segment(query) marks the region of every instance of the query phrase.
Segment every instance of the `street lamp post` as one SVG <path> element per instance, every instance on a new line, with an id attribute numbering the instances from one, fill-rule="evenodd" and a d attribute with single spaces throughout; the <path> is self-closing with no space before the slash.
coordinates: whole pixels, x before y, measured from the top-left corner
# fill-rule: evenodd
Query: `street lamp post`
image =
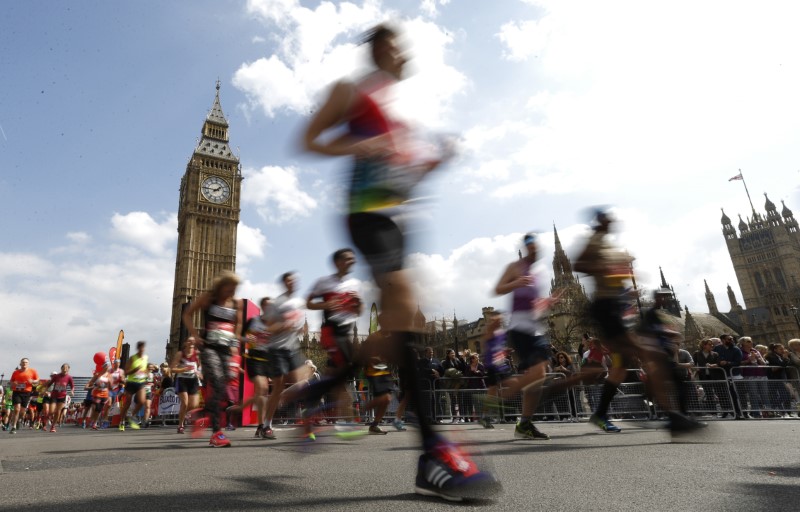
<path id="1" fill-rule="evenodd" d="M 800 318 L 798 315 L 799 308 L 793 305 L 791 305 L 789 309 L 791 310 L 796 322 L 798 326 L 799 329 L 800 327 Z"/>

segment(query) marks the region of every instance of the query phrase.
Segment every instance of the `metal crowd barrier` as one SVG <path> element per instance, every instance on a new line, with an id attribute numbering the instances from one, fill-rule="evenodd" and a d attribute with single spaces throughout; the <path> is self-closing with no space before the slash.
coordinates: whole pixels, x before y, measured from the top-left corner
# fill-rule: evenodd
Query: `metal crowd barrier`
<path id="1" fill-rule="evenodd" d="M 780 367 L 759 366 L 734 368 L 728 376 L 722 368 L 691 367 L 691 379 L 683 382 L 689 414 L 714 419 L 742 414 L 765 418 L 795 413 L 800 417 L 800 376 L 795 368 L 787 367 L 787 379 L 769 379 L 766 373 Z M 456 378 L 419 379 L 421 411 L 432 420 L 442 423 L 476 421 L 484 415 L 481 399 L 487 392 L 483 379 L 462 377 Z M 602 378 L 593 382 L 582 382 L 569 389 L 545 394 L 539 403 L 534 415 L 538 421 L 576 421 L 588 418 L 597 406 L 603 389 Z M 648 396 L 644 382 L 626 382 L 621 384 L 609 408 L 609 415 L 615 419 L 651 419 L 663 416 L 664 411 Z M 374 413 L 363 406 L 373 398 L 367 380 L 354 380 L 347 383 L 346 388 L 352 400 L 352 416 L 346 412 L 340 416 L 335 408 L 326 409 L 317 420 L 331 422 L 355 417 L 363 422 L 373 421 Z M 499 409 L 488 413 L 493 421 L 513 423 L 522 415 L 522 393 L 507 399 L 500 399 Z M 320 404 L 281 404 L 273 421 L 279 424 L 296 424 L 301 422 L 301 409 L 322 405 L 336 397 L 324 397 Z M 383 420 L 393 421 L 398 406 L 399 384 L 395 382 L 395 391 Z M 177 424 L 177 414 L 153 416 L 152 422 L 164 424 Z M 567 377 L 561 373 L 548 373 L 545 385 Z M 678 403 L 677 392 L 667 397 L 674 404 Z M 763 375 L 751 375 L 753 368 L 761 371 Z M 406 411 L 415 412 L 414 404 L 409 404 Z M 641 369 L 628 369 L 644 376 Z"/>
<path id="2" fill-rule="evenodd" d="M 732 417 L 736 415 L 736 408 L 734 398 L 731 392 L 731 384 L 722 368 L 692 367 L 686 369 L 691 371 L 691 378 L 679 383 L 683 388 L 687 401 L 687 411 L 690 415 L 714 417 L 724 417 L 728 415 Z M 672 392 L 668 398 L 675 408 L 679 401 L 677 392 Z M 655 411 L 656 417 L 664 415 L 663 408 L 656 404 Z"/>
<path id="3" fill-rule="evenodd" d="M 798 412 L 798 398 L 800 394 L 800 375 L 795 367 L 763 366 L 748 365 L 731 368 L 731 382 L 742 414 L 756 418 L 770 418 Z M 787 378 L 773 378 L 781 373 Z"/>

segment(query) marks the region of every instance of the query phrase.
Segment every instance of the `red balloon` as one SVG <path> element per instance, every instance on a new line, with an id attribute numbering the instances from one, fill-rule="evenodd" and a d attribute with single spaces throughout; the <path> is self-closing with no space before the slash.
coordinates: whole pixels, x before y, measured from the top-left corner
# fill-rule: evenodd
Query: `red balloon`
<path id="1" fill-rule="evenodd" d="M 96 365 L 101 366 L 105 362 L 106 362 L 107 358 L 106 354 L 103 352 L 98 352 L 94 354 L 93 360 Z"/>

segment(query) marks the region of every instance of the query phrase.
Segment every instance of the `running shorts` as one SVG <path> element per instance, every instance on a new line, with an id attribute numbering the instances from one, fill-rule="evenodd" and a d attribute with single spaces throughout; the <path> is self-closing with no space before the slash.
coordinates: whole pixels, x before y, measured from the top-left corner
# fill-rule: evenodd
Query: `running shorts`
<path id="1" fill-rule="evenodd" d="M 287 374 L 303 366 L 305 361 L 298 352 L 287 349 L 282 349 L 278 348 L 269 350 L 269 361 L 267 367 L 267 377 L 272 378 L 276 378 Z"/>
<path id="2" fill-rule="evenodd" d="M 614 299 L 602 298 L 593 300 L 590 306 L 590 315 L 599 328 L 602 339 L 604 343 L 613 343 L 617 340 L 626 335 L 628 328 L 624 325 L 622 317 L 625 307 L 621 301 Z"/>
<path id="3" fill-rule="evenodd" d="M 94 406 L 96 412 L 101 413 L 103 410 L 108 400 L 107 396 L 103 398 L 93 398 L 93 402 Z"/>
<path id="4" fill-rule="evenodd" d="M 363 255 L 375 275 L 402 270 L 405 253 L 405 245 L 404 236 L 399 226 L 387 216 L 376 213 L 360 212 L 348 215 L 348 227 L 354 244 Z"/>
<path id="5" fill-rule="evenodd" d="M 125 392 L 131 395 L 135 395 L 144 387 L 145 383 L 143 382 L 132 382 L 128 381 L 125 385 Z"/>
<path id="6" fill-rule="evenodd" d="M 176 392 L 178 393 L 185 392 L 189 395 L 197 395 L 199 392 L 199 385 L 197 377 L 178 377 L 175 382 L 176 382 Z"/>
<path id="7" fill-rule="evenodd" d="M 519 360 L 518 367 L 521 372 L 537 364 L 550 359 L 551 353 L 551 346 L 547 338 L 543 336 L 532 335 L 513 330 L 507 331 L 507 341 L 509 346 L 513 348 Z"/>
<path id="8" fill-rule="evenodd" d="M 12 398 L 12 405 L 20 405 L 22 409 L 27 407 L 30 401 L 31 393 L 27 393 L 23 392 L 13 391 Z"/>
<path id="9" fill-rule="evenodd" d="M 376 376 L 368 377 L 368 382 L 370 387 L 370 391 L 373 397 L 378 397 L 392 392 L 394 386 L 390 375 L 380 375 Z"/>
<path id="10" fill-rule="evenodd" d="M 250 351 L 246 359 L 245 368 L 248 377 L 251 381 L 257 377 L 266 377 L 269 372 L 269 353 L 258 351 Z"/>

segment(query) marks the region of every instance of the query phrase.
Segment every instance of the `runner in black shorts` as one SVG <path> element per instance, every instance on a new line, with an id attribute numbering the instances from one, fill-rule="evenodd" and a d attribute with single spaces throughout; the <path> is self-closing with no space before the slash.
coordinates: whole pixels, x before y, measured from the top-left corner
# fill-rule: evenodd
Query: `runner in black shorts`
<path id="1" fill-rule="evenodd" d="M 521 391 L 523 401 L 521 418 L 515 429 L 514 435 L 519 438 L 548 440 L 550 436 L 539 431 L 533 424 L 532 419 L 542 393 L 542 387 L 545 381 L 547 364 L 551 354 L 550 342 L 545 335 L 547 328 L 544 319 L 549 308 L 558 298 L 544 296 L 539 285 L 540 278 L 531 271 L 538 258 L 536 235 L 529 233 L 522 238 L 527 252 L 524 257 L 509 264 L 497 284 L 494 291 L 499 295 L 512 294 L 512 303 L 510 321 L 506 334 L 507 342 L 514 350 L 518 358 L 518 368 L 524 374 L 520 377 L 508 380 L 502 397 L 507 398 Z M 487 405 L 493 401 L 492 396 L 486 395 Z"/>
<path id="2" fill-rule="evenodd" d="M 321 336 L 321 344 L 328 354 L 326 378 L 307 389 L 306 393 L 313 401 L 324 394 L 329 394 L 336 397 L 336 418 L 353 418 L 353 400 L 339 374 L 346 375 L 348 380 L 354 378 L 356 365 L 354 358 L 354 347 L 352 343 L 353 328 L 363 308 L 359 292 L 360 281 L 348 276 L 356 261 L 354 251 L 347 247 L 334 252 L 331 258 L 337 272 L 317 280 L 307 298 L 306 307 L 310 310 L 318 310 L 323 312 L 323 322 Z"/>
<path id="3" fill-rule="evenodd" d="M 393 87 L 401 78 L 406 60 L 395 31 L 386 25 L 378 25 L 364 37 L 370 48 L 374 70 L 355 82 L 341 81 L 334 86 L 328 98 L 311 120 L 304 134 L 303 142 L 307 150 L 326 155 L 351 155 L 354 159 L 349 195 L 347 224 L 353 243 L 368 263 L 380 292 L 381 313 L 379 319 L 381 329 L 389 335 L 389 341 L 380 347 L 381 354 L 374 354 L 399 365 L 413 402 L 418 409 L 422 397 L 416 374 L 414 351 L 418 336 L 412 331 L 417 303 L 408 277 L 403 270 L 406 245 L 400 218 L 408 213 L 406 201 L 410 198 L 414 185 L 452 155 L 452 147 L 439 147 L 440 158 L 425 158 L 418 153 L 419 143 L 407 125 L 392 115 L 388 103 Z M 455 500 L 466 498 L 485 498 L 501 487 L 491 474 L 480 471 L 472 460 L 456 446 L 434 431 L 427 416 L 418 412 L 423 452 L 419 459 L 415 489 L 417 493 Z M 348 133 L 341 135 L 337 130 L 344 125 Z M 364 354 L 367 361 L 372 354 Z"/>
<path id="4" fill-rule="evenodd" d="M 305 359 L 300 352 L 300 347 L 297 334 L 303 327 L 304 317 L 301 310 L 305 302 L 293 296 L 296 289 L 297 277 L 294 272 L 286 272 L 280 277 L 286 291 L 270 303 L 265 314 L 269 336 L 266 367 L 267 375 L 272 381 L 272 391 L 267 401 L 263 421 L 262 437 L 269 439 L 275 439 L 276 437 L 272 428 L 272 421 L 280 403 L 286 382 L 297 382 L 298 370 L 304 366 Z"/>
<path id="5" fill-rule="evenodd" d="M 655 400 L 669 415 L 672 432 L 690 431 L 707 426 L 680 413 L 669 398 L 669 392 L 674 392 L 670 369 L 665 363 L 661 349 L 642 345 L 622 318 L 631 299 L 626 283 L 631 279 L 633 258 L 626 252 L 612 246 L 607 237 L 614 219 L 606 210 L 597 210 L 594 221 L 594 232 L 574 266 L 575 270 L 591 275 L 595 281 L 595 296 L 590 308 L 590 313 L 602 336 L 602 342 L 612 351 L 612 367 L 604 385 L 598 406 L 590 420 L 604 431 L 619 432 L 620 428 L 608 422 L 607 411 L 619 385 L 623 381 L 626 371 L 624 363 L 626 359 L 638 358 L 644 364 L 648 374 L 647 384 L 648 390 Z"/>
<path id="6" fill-rule="evenodd" d="M 253 384 L 254 388 L 252 397 L 246 400 L 242 404 L 231 407 L 229 411 L 239 411 L 250 404 L 254 404 L 258 423 L 255 433 L 256 438 L 262 437 L 264 419 L 266 411 L 267 394 L 269 389 L 268 375 L 269 371 L 269 355 L 268 351 L 269 335 L 267 324 L 267 314 L 271 300 L 268 296 L 260 299 L 261 314 L 250 319 L 246 322 L 244 329 L 244 335 L 241 341 L 245 344 L 245 370 L 249 379 Z"/>

